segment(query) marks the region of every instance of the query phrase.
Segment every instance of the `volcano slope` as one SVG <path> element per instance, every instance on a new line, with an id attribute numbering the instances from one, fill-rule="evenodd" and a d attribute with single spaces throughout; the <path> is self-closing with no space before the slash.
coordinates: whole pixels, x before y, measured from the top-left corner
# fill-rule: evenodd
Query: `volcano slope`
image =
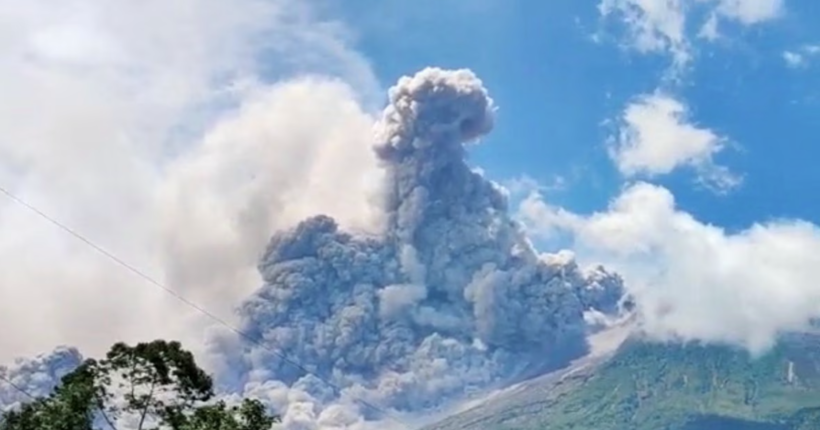
<path id="1" fill-rule="evenodd" d="M 754 357 L 745 351 L 722 346 L 658 344 L 634 340 L 627 341 L 613 354 L 578 363 L 571 368 L 530 381 L 517 389 L 497 396 L 476 407 L 451 417 L 425 430 L 490 429 L 598 430 L 820 430 L 820 336 L 806 334 L 785 336 L 776 347 L 759 357 Z"/>

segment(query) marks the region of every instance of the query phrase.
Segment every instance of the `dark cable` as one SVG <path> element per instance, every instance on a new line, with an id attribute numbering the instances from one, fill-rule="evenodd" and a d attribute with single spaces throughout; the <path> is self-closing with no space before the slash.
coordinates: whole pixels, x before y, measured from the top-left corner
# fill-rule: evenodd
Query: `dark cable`
<path id="1" fill-rule="evenodd" d="M 150 276 L 101 247 L 74 230 L 25 201 L 6 189 L 0 186 L 0 192 L 16 203 L 34 213 L 92 248 L 99 253 L 156 287 L 161 289 L 186 305 L 205 315 L 213 321 L 227 328 L 242 338 L 249 342 L 266 349 L 287 363 L 307 374 L 311 374 L 341 394 L 342 388 L 325 378 L 309 370 L 297 362 L 291 359 L 284 354 L 268 346 L 229 324 L 223 319 L 199 306 L 170 288 L 155 280 Z M 385 410 L 367 401 L 357 398 L 353 398 L 358 402 L 392 420 L 399 424 L 404 423 Z"/>

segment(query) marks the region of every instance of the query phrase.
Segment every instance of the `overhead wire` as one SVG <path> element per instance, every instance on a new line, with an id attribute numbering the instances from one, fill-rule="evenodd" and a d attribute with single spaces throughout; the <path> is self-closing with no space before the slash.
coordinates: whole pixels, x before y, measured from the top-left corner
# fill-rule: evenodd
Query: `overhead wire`
<path id="1" fill-rule="evenodd" d="M 4 375 L 4 374 L 0 373 L 0 381 L 4 382 L 11 387 L 25 396 L 32 400 L 36 400 L 38 398 L 20 386 Z M 6 418 L 4 413 L 0 413 L 0 423 L 3 423 Z"/>
<path id="2" fill-rule="evenodd" d="M 2 381 L 30 399 L 37 399 L 37 397 L 30 393 L 26 390 L 1 373 L 0 374 L 0 381 Z"/>
<path id="3" fill-rule="evenodd" d="M 0 374 L 0 381 L 4 382 L 13 388 L 17 391 L 29 398 L 37 401 L 38 397 L 32 394 L 20 386 L 9 379 L 9 378 L 2 374 Z M 105 410 L 101 409 L 99 411 L 101 415 L 111 429 L 116 430 L 116 427 L 108 415 Z M 0 419 L 4 419 L 1 413 L 0 415 Z"/>
<path id="4" fill-rule="evenodd" d="M 307 374 L 312 375 L 339 393 L 344 389 L 323 376 L 311 371 L 283 353 L 269 346 L 230 324 L 224 319 L 193 302 L 147 274 L 81 234 L 23 199 L 1 185 L 0 192 L 12 201 L 67 233 L 118 265 L 155 287 L 159 288 L 179 301 L 204 315 L 213 321 L 229 330 L 245 340 L 267 350 L 278 357 L 284 362 Z M 354 400 L 369 409 L 376 412 L 398 424 L 405 425 L 404 422 L 385 409 L 363 399 L 350 397 Z"/>

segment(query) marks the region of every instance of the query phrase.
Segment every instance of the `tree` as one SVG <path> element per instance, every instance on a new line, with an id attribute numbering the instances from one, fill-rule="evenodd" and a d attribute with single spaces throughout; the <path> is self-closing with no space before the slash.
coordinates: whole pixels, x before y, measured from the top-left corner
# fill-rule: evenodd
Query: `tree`
<path id="1" fill-rule="evenodd" d="M 96 404 L 93 375 L 85 364 L 77 369 L 63 378 L 61 383 L 50 397 L 37 399 L 32 402 L 23 404 L 19 410 L 15 410 L 5 413 L 0 422 L 0 430 L 91 430 L 94 416 L 93 409 Z"/>
<path id="2" fill-rule="evenodd" d="M 245 399 L 240 406 L 229 407 L 223 402 L 219 402 L 215 405 L 201 407 L 197 409 L 184 426 L 179 429 L 184 430 L 268 430 L 278 419 L 267 414 L 264 405 L 257 400 Z"/>
<path id="3" fill-rule="evenodd" d="M 183 349 L 179 342 L 156 341 L 130 346 L 124 343 L 114 344 L 103 360 L 87 360 L 74 371 L 62 378 L 61 383 L 50 396 L 25 404 L 18 410 L 6 413 L 0 423 L 0 430 L 91 430 L 95 428 L 117 429 L 117 423 L 128 422 L 130 427 L 139 430 L 268 430 L 279 418 L 268 414 L 263 404 L 257 400 L 245 399 L 239 406 L 229 406 L 222 401 L 213 402 L 213 381 L 196 363 L 192 353 Z"/>

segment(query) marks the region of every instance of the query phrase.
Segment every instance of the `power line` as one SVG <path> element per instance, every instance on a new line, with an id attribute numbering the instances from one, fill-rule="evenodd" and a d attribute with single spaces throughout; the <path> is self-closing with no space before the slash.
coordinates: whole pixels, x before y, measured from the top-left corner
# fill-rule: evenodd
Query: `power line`
<path id="1" fill-rule="evenodd" d="M 0 381 L 4 381 L 10 386 L 27 397 L 33 400 L 37 400 L 39 398 L 21 387 L 13 382 L 8 378 L 4 375 L 0 374 Z M 116 430 L 116 428 L 106 412 L 103 408 L 100 408 L 99 411 L 101 415 L 111 429 Z M 0 416 L 0 420 L 4 417 Z"/>
<path id="2" fill-rule="evenodd" d="M 7 377 L 0 372 L 0 381 L 4 382 L 13 388 L 17 391 L 29 398 L 35 400 L 38 398 L 33 395 L 23 388 L 12 381 Z"/>
<path id="3" fill-rule="evenodd" d="M 21 387 L 7 378 L 4 374 L 0 373 L 0 381 L 4 382 L 13 388 L 17 391 L 29 398 L 36 401 L 37 398 L 26 390 Z M 0 425 L 6 420 L 5 415 L 1 409 L 0 411 Z"/>
<path id="4" fill-rule="evenodd" d="M 4 382 L 19 392 L 32 400 L 37 400 L 37 397 L 33 395 L 23 388 L 12 381 L 2 373 L 0 373 L 0 381 Z M 4 422 L 6 418 L 2 410 L 0 410 L 0 425 Z"/>
<path id="5" fill-rule="evenodd" d="M 247 341 L 269 351 L 287 363 L 307 374 L 313 375 L 340 394 L 343 388 L 329 380 L 311 371 L 294 360 L 231 325 L 221 318 L 174 291 L 132 265 L 88 239 L 81 234 L 22 199 L 0 185 L 0 192 L 11 200 L 37 215 L 90 247 L 96 251 L 150 284 L 163 290 L 184 304 L 196 310 L 218 324 L 223 326 Z M 372 410 L 377 412 L 399 424 L 405 424 L 386 410 L 367 401 L 359 398 L 352 399 Z M 11 386 L 15 386 L 11 382 L 4 378 Z M 26 393 L 30 397 L 34 397 Z"/>

